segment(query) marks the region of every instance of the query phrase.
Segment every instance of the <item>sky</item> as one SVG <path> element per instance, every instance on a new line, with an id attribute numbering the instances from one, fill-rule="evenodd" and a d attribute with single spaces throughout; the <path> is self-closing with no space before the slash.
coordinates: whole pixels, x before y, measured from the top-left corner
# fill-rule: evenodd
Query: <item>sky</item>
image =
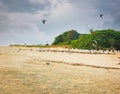
<path id="1" fill-rule="evenodd" d="M 120 29 L 120 0 L 0 0 L 0 45 L 20 44 L 24 44 L 26 43 L 31 45 L 34 44 L 44 44 L 48 43 L 50 44 L 54 41 L 55 37 L 64 32 L 67 31 L 71 30 L 75 30 L 80 33 L 89 33 L 91 28 L 92 29 L 96 30 L 109 29 L 114 29 L 119 31 Z M 47 20 L 45 25 L 42 22 L 43 19 Z M 98 15 L 103 14 L 102 18 Z"/>

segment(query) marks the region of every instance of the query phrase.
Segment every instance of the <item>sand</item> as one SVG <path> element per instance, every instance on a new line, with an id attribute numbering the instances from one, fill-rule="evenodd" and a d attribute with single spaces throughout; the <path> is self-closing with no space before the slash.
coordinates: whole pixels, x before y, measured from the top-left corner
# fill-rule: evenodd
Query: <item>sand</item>
<path id="1" fill-rule="evenodd" d="M 0 94 L 119 94 L 120 92 L 120 65 L 118 64 L 120 61 L 120 53 L 112 54 L 87 54 L 59 52 L 39 52 L 40 48 L 10 47 L 0 47 Z M 49 65 L 45 64 L 47 63 L 51 64 Z"/>

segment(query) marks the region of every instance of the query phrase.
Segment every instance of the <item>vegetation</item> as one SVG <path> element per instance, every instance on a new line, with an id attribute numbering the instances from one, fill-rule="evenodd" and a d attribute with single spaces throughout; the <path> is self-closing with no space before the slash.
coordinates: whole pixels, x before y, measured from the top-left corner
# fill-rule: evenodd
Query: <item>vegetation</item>
<path id="1" fill-rule="evenodd" d="M 54 45 L 70 45 L 72 40 L 78 39 L 80 35 L 76 30 L 69 30 L 71 31 L 67 31 L 62 34 L 61 34 L 55 38 L 55 41 L 51 44 Z"/>
<path id="2" fill-rule="evenodd" d="M 120 50 L 120 31 L 112 30 L 113 29 L 101 30 L 95 30 L 91 29 L 89 34 L 79 34 L 76 30 L 72 30 L 64 32 L 64 33 L 57 36 L 52 44 L 52 45 L 47 44 L 43 45 L 42 44 L 36 45 L 27 45 L 26 43 L 23 45 L 16 44 L 14 45 L 9 45 L 12 46 L 16 46 L 31 47 L 57 47 L 59 46 L 67 48 L 69 47 L 81 49 L 91 49 L 100 50 L 98 49 L 105 50 Z"/>
<path id="3" fill-rule="evenodd" d="M 73 48 L 84 49 L 92 49 L 99 50 L 97 49 L 108 50 L 120 50 L 120 32 L 115 30 L 109 29 L 105 30 L 90 30 L 90 34 L 80 34 L 74 30 L 68 31 L 69 32 L 64 32 L 64 33 L 56 37 L 54 43 L 53 41 L 53 45 L 69 45 L 73 47 Z"/>
<path id="4" fill-rule="evenodd" d="M 23 44 L 25 45 L 19 44 L 11 44 L 10 47 L 43 47 L 41 48 L 49 47 L 49 44 L 41 45 L 43 44 L 34 45 L 30 45 L 26 44 L 28 45 Z"/>

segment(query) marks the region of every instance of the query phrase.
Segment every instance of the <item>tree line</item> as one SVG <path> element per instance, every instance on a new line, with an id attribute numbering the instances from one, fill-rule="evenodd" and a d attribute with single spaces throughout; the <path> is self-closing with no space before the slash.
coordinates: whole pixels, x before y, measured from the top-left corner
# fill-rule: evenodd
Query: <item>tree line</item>
<path id="1" fill-rule="evenodd" d="M 53 45 L 68 45 L 72 47 L 72 48 L 85 49 L 103 50 L 120 50 L 120 31 L 112 30 L 114 29 L 100 30 L 93 30 L 91 29 L 89 34 L 80 34 L 75 30 L 71 30 L 64 32 L 64 33 L 57 36 L 52 44 Z"/>

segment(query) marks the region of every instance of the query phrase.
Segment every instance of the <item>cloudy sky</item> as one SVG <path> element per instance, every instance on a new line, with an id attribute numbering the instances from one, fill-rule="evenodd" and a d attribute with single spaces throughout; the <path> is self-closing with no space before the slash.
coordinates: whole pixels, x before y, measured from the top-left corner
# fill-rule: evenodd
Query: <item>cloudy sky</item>
<path id="1" fill-rule="evenodd" d="M 106 29 L 110 28 L 113 29 L 120 30 L 120 0 L 0 0 L 0 45 L 19 44 L 25 44 L 23 43 L 32 44 L 39 44 L 52 43 L 52 42 L 56 36 L 64 32 L 72 29 L 76 30 L 80 33 L 89 33 L 90 28 L 91 29 Z M 47 20 L 46 24 L 42 24 L 42 23 L 43 18 Z M 103 14 L 103 18 L 100 18 L 99 14 Z"/>

